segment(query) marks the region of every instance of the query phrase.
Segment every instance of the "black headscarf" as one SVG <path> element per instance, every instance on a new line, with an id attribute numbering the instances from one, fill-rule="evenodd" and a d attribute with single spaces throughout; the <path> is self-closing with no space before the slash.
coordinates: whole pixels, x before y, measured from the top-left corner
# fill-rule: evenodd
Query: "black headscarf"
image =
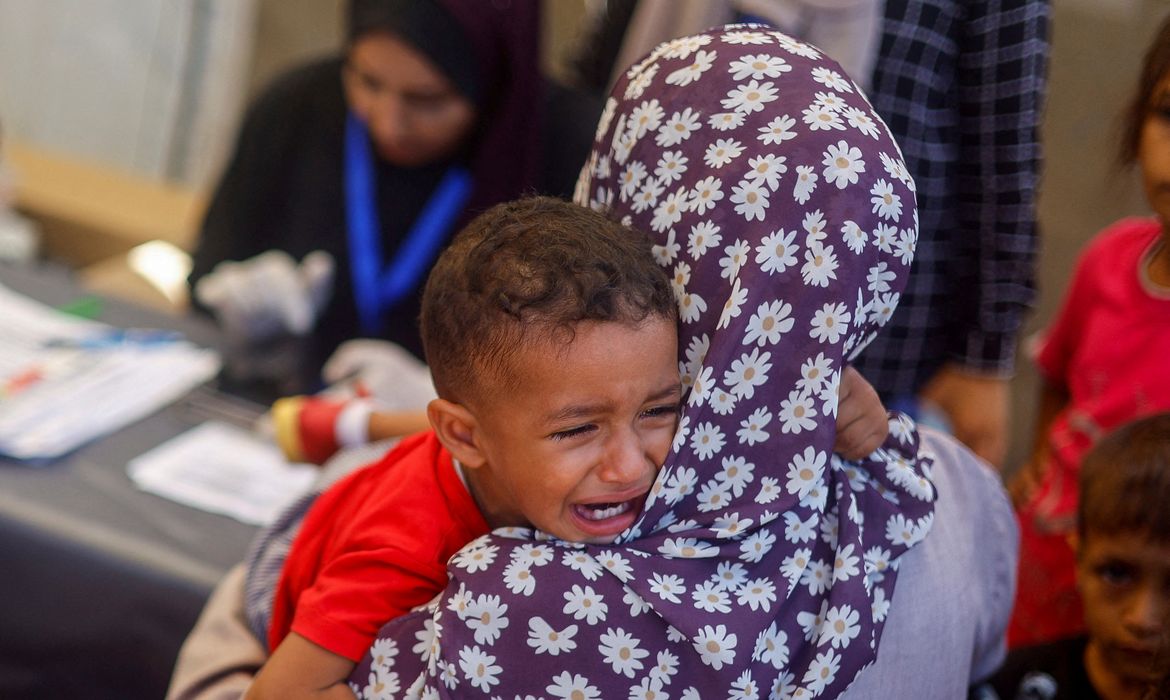
<path id="1" fill-rule="evenodd" d="M 467 162 L 475 184 L 471 199 L 461 223 L 494 204 L 512 199 L 534 187 L 539 171 L 539 144 L 542 85 L 539 70 L 539 2 L 532 0 L 350 0 L 346 40 L 350 43 L 372 31 L 392 32 L 428 57 L 478 109 L 478 126 Z"/>
<path id="2" fill-rule="evenodd" d="M 351 45 L 359 38 L 373 31 L 386 31 L 397 35 L 423 53 L 450 79 L 464 96 L 478 104 L 481 87 L 473 54 L 468 51 L 469 41 L 459 23 L 440 3 L 426 0 L 351 0 L 347 21 L 347 45 Z"/>

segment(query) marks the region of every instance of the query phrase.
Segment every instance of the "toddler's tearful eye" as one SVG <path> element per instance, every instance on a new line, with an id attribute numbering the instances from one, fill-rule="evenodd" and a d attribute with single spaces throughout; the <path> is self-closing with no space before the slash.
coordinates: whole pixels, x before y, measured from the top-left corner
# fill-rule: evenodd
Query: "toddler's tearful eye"
<path id="1" fill-rule="evenodd" d="M 553 433 L 549 437 L 556 441 L 560 441 L 587 434 L 596 428 L 592 425 L 582 425 Z"/>
<path id="2" fill-rule="evenodd" d="M 651 418 L 666 416 L 673 416 L 678 414 L 679 410 L 679 404 L 669 404 L 671 405 L 658 406 L 647 409 L 643 412 L 643 416 Z"/>

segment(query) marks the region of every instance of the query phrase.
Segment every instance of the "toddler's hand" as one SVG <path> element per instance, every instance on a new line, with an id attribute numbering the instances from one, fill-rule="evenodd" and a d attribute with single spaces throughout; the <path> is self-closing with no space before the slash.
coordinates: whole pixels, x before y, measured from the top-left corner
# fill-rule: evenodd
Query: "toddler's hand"
<path id="1" fill-rule="evenodd" d="M 846 366 L 842 373 L 838 391 L 837 433 L 833 451 L 848 460 L 855 460 L 867 456 L 883 444 L 889 432 L 889 420 L 887 412 L 876 392 L 860 373 L 850 366 Z"/>

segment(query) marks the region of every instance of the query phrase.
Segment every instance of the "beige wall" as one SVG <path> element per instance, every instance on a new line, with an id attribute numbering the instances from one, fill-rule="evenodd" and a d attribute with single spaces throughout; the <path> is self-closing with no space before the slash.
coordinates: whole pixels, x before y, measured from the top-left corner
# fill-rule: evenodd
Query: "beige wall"
<path id="1" fill-rule="evenodd" d="M 341 0 L 259 0 L 253 63 L 249 78 L 249 93 L 253 94 L 286 68 L 311 58 L 331 52 L 340 45 L 343 29 L 343 12 Z"/>
<path id="2" fill-rule="evenodd" d="M 259 0 L 255 53 L 250 79 L 250 93 L 254 92 L 288 66 L 336 49 L 342 43 L 344 0 Z M 545 0 L 543 8 L 543 62 L 546 72 L 557 77 L 564 77 L 564 52 L 574 46 L 586 11 L 586 0 Z"/>

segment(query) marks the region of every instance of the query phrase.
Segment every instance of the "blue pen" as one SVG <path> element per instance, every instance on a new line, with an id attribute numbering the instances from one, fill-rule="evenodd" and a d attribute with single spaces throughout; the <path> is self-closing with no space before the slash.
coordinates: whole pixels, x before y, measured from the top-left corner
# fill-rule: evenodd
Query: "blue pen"
<path id="1" fill-rule="evenodd" d="M 44 346 L 48 348 L 95 349 L 131 346 L 138 347 L 160 345 L 172 343 L 182 340 L 184 335 L 177 331 L 154 329 L 122 329 L 116 328 L 89 336 L 75 339 L 55 339 L 47 341 Z"/>

